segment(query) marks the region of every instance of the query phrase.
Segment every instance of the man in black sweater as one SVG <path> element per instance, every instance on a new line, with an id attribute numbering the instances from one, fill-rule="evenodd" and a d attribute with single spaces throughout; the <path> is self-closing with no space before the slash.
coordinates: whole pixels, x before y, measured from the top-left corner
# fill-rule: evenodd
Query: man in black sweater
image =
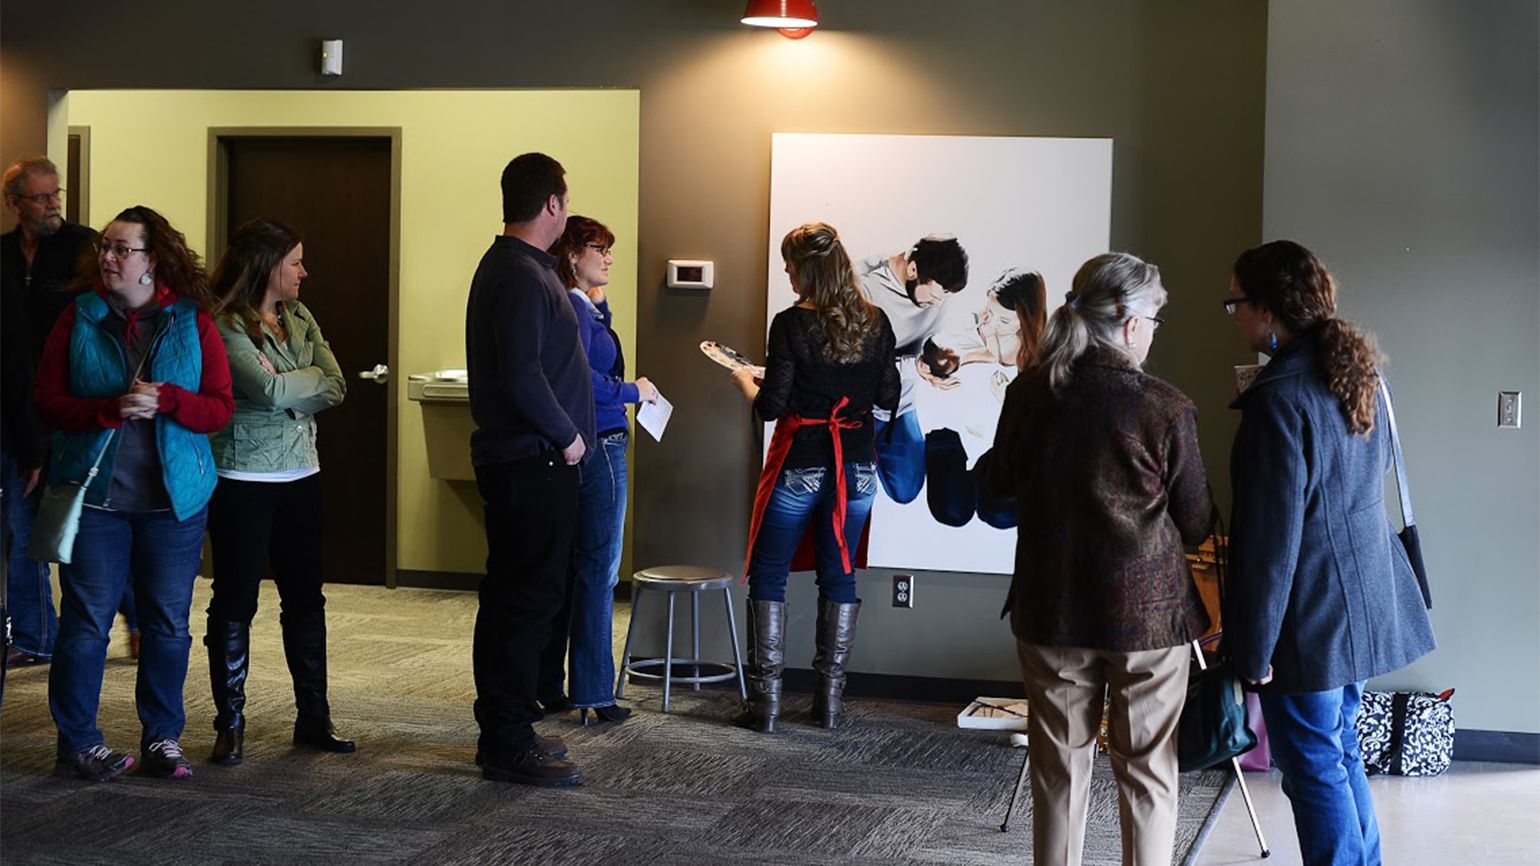
<path id="1" fill-rule="evenodd" d="M 560 739 L 536 736 L 531 724 L 543 716 L 536 703 L 537 664 L 567 591 L 569 558 L 577 521 L 578 464 L 595 440 L 594 404 L 587 358 L 579 340 L 577 319 L 546 250 L 564 231 L 567 215 L 567 189 L 561 165 L 544 154 L 528 153 L 511 160 L 501 176 L 505 229 L 483 256 L 472 281 L 467 310 L 466 342 L 471 408 L 477 427 L 471 438 L 472 460 L 484 506 L 488 554 L 474 636 L 475 713 L 481 732 L 479 753 L 486 779 L 546 786 L 581 785 L 582 778 Z"/>
<path id="2" fill-rule="evenodd" d="M 57 627 L 47 564 L 30 561 L 25 552 L 40 500 L 40 476 L 47 450 L 45 433 L 32 408 L 33 375 L 45 341 L 56 320 L 76 295 L 75 279 L 82 261 L 88 262 L 96 235 L 91 229 L 65 221 L 62 215 L 62 191 L 57 166 L 45 157 L 35 156 L 15 160 L 0 176 L 5 208 L 19 221 L 15 229 L 0 236 L 0 292 L 4 293 L 3 336 L 5 361 L 0 367 L 4 380 L 4 442 L 0 446 L 0 487 L 4 488 L 8 577 L 8 604 L 13 626 L 13 646 L 6 651 L 9 665 L 50 660 Z"/>

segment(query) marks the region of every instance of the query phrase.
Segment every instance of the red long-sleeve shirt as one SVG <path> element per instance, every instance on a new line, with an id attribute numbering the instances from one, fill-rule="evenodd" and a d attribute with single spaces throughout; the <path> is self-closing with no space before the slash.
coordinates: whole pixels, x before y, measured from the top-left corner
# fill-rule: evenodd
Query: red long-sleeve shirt
<path id="1" fill-rule="evenodd" d="M 49 428 L 69 432 L 84 432 L 96 429 L 121 427 L 123 420 L 119 413 L 119 397 L 75 397 L 69 389 L 69 351 L 70 333 L 76 321 L 76 306 L 71 303 L 59 317 L 45 344 L 35 383 L 34 402 L 43 424 Z M 222 339 L 212 318 L 201 310 L 195 319 L 203 358 L 199 390 L 195 392 L 164 382 L 159 389 L 159 412 L 170 416 L 183 426 L 197 433 L 211 433 L 223 428 L 229 421 L 234 409 L 230 368 Z M 162 297 L 176 298 L 162 288 Z"/>

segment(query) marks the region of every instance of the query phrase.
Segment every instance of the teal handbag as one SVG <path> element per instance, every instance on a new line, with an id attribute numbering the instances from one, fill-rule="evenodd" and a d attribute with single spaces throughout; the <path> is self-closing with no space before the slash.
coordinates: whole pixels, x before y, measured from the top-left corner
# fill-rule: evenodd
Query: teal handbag
<path id="1" fill-rule="evenodd" d="M 1256 747 L 1259 739 L 1247 724 L 1244 690 L 1240 679 L 1223 658 L 1211 667 L 1204 665 L 1202 646 L 1195 640 L 1193 646 L 1199 670 L 1191 673 L 1178 730 L 1178 762 L 1181 773 L 1200 770 L 1225 763 Z M 1215 538 L 1215 567 L 1222 608 L 1228 568 L 1228 541 L 1222 520 L 1218 522 Z"/>
<path id="2" fill-rule="evenodd" d="M 1247 724 L 1244 692 L 1239 678 L 1223 663 L 1194 673 L 1190 678 L 1185 702 L 1180 719 L 1178 735 L 1178 758 L 1180 772 L 1196 771 L 1222 764 L 1256 747 L 1258 740 Z"/>

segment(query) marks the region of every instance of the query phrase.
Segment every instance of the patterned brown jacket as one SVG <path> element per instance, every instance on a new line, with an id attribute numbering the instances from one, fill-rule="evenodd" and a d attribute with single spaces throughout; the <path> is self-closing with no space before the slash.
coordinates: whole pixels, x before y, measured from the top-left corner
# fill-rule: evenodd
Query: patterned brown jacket
<path id="1" fill-rule="evenodd" d="M 1142 372 L 1125 354 L 1093 346 L 1076 364 L 1062 398 L 1048 389 L 1045 367 L 1026 370 L 1009 387 L 993 447 L 984 470 L 984 482 L 994 495 L 1016 499 L 1018 537 L 1011 593 L 1007 601 L 1014 635 L 1031 644 L 1136 651 L 1178 646 L 1202 634 L 1208 622 L 1184 553 L 1184 545 L 1197 545 L 1209 534 L 1214 515 L 1197 438 L 1196 410 L 1190 399 L 1172 385 Z"/>

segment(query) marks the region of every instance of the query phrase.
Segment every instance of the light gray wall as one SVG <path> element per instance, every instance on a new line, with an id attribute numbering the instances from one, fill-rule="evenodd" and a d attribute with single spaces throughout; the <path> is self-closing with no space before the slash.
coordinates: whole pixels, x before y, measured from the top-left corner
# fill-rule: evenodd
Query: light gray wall
<path id="1" fill-rule="evenodd" d="M 1441 646 L 1433 655 L 1376 685 L 1436 690 L 1454 686 L 1460 728 L 1540 732 L 1540 406 L 1540 173 L 1540 7 L 1532 0 L 1482 0 L 1471 4 L 1435 0 L 1290 0 L 1269 5 L 1264 226 L 1266 237 L 1294 237 L 1320 254 L 1338 277 L 1342 313 L 1376 331 L 1385 351 L 1435 598 L 1434 621 Z M 1495 429 L 1497 390 L 1524 390 L 1529 414 L 1521 431 Z"/>

